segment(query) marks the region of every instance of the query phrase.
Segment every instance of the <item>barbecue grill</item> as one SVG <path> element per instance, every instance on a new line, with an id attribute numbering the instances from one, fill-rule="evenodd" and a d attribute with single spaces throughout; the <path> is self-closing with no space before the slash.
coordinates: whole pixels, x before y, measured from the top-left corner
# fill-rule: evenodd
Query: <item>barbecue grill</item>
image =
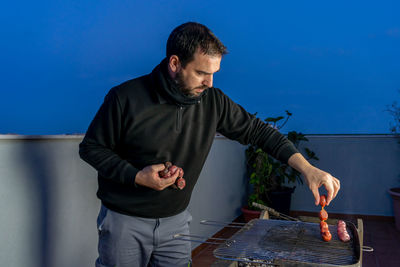
<path id="1" fill-rule="evenodd" d="M 319 225 L 314 223 L 291 221 L 254 219 L 248 223 L 240 230 L 225 242 L 219 245 L 214 251 L 214 256 L 220 259 L 228 260 L 247 263 L 250 266 L 357 266 L 361 266 L 362 250 L 362 239 L 360 239 L 362 228 L 362 221 L 359 219 L 359 230 L 351 222 L 347 222 L 347 229 L 351 237 L 351 241 L 344 243 L 339 240 L 337 234 L 337 226 L 331 225 L 329 227 L 333 239 L 329 242 L 321 241 Z"/>
<path id="2" fill-rule="evenodd" d="M 337 225 L 329 225 L 329 229 L 332 235 L 332 239 L 329 243 L 322 240 L 318 223 L 304 221 L 284 215 L 280 217 L 286 220 L 266 219 L 254 219 L 245 224 L 237 223 L 230 223 L 228 227 L 235 227 L 242 228 L 229 239 L 213 238 L 205 238 L 209 241 L 197 241 L 203 237 L 193 235 L 189 235 L 191 241 L 195 241 L 203 243 L 218 244 L 218 247 L 214 251 L 214 256 L 220 260 L 213 264 L 214 267 L 271 266 L 286 266 L 290 267 L 295 266 L 303 267 L 308 266 L 312 267 L 319 266 L 362 266 L 362 251 L 373 251 L 373 249 L 368 247 L 363 247 L 363 223 L 361 219 L 357 219 L 357 228 L 352 222 L 346 221 L 347 230 L 351 238 L 349 242 L 341 242 L 337 236 Z M 215 225 L 219 222 L 207 221 L 201 221 L 205 224 Z M 185 235 L 179 235 L 175 238 L 185 239 Z M 267 218 L 263 214 L 261 218 Z"/>

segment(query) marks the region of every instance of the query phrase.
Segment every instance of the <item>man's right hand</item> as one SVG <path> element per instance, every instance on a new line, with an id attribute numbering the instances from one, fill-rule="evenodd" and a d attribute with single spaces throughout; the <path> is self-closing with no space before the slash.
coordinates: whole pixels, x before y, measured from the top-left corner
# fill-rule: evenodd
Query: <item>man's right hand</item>
<path id="1" fill-rule="evenodd" d="M 135 178 L 135 183 L 139 185 L 148 187 L 158 191 L 160 191 L 166 188 L 175 183 L 175 181 L 178 177 L 179 173 L 178 171 L 170 177 L 168 178 L 162 178 L 159 176 L 159 172 L 165 169 L 165 165 L 163 164 L 154 164 L 156 165 L 151 165 L 144 168 L 142 170 L 138 172 Z"/>

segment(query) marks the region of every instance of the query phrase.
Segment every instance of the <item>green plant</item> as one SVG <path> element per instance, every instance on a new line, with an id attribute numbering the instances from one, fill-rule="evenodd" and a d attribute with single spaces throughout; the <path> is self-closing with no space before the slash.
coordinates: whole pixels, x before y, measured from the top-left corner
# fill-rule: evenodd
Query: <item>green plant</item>
<path id="1" fill-rule="evenodd" d="M 394 123 L 391 123 L 390 126 L 390 130 L 393 134 L 398 135 L 400 135 L 400 107 L 397 102 L 398 101 L 394 101 L 388 108 L 387 110 L 393 117 L 393 119 Z"/>
<path id="2" fill-rule="evenodd" d="M 394 101 L 392 104 L 387 106 L 387 111 L 391 114 L 393 118 L 393 122 L 390 123 L 390 131 L 398 138 L 398 142 L 400 145 L 400 107 L 397 101 Z M 400 173 L 398 176 L 398 180 L 400 183 Z M 400 89 L 399 92 L 400 94 Z"/>
<path id="3" fill-rule="evenodd" d="M 297 182 L 302 185 L 303 183 L 300 173 L 286 164 L 282 163 L 274 158 L 257 146 L 251 145 L 246 150 L 246 163 L 249 182 L 252 188 L 252 192 L 249 196 L 248 203 L 249 208 L 255 209 L 252 205 L 253 202 L 259 203 L 265 205 L 270 205 L 269 200 L 268 193 L 272 191 L 279 191 L 288 188 L 284 185 Z M 265 121 L 272 127 L 279 130 L 284 126 L 292 115 L 293 114 L 286 110 L 286 116 L 272 117 L 266 118 Z M 298 148 L 301 142 L 308 141 L 304 134 L 294 131 L 290 131 L 287 136 L 290 141 Z M 305 157 L 309 160 L 319 160 L 315 153 L 304 146 L 304 151 Z"/>

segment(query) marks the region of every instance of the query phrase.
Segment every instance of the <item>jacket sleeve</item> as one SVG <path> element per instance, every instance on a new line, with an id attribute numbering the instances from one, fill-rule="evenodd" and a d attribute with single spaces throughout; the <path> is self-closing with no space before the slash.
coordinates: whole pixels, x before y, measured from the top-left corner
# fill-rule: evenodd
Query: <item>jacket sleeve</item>
<path id="1" fill-rule="evenodd" d="M 97 170 L 100 176 L 125 184 L 129 184 L 134 185 L 135 177 L 139 170 L 127 161 L 121 158 L 117 152 L 120 140 L 122 128 L 122 111 L 119 100 L 114 88 L 112 88 L 105 98 L 103 103 L 95 116 L 88 129 L 83 140 L 79 146 L 79 153 L 81 158 Z"/>
<path id="2" fill-rule="evenodd" d="M 220 113 L 217 131 L 230 139 L 236 140 L 242 144 L 246 145 L 250 144 L 258 146 L 275 158 L 286 164 L 289 158 L 298 151 L 292 143 L 282 134 L 277 130 L 249 113 L 242 107 L 234 102 L 221 91 L 219 89 Z"/>

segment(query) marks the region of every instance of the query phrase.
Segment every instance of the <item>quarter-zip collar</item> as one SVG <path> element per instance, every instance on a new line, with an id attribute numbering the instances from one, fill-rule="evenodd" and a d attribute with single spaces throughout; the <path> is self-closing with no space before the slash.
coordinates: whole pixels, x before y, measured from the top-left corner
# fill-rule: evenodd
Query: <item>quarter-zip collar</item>
<path id="1" fill-rule="evenodd" d="M 160 103 L 169 103 L 174 104 L 181 107 L 184 107 L 199 103 L 203 97 L 207 94 L 208 89 L 205 90 L 200 96 L 196 97 L 189 97 L 183 94 L 180 89 L 176 86 L 175 82 L 171 79 L 168 73 L 167 62 L 167 57 L 152 71 L 152 75 L 154 75 L 158 83 L 157 90 L 158 95 L 158 99 Z"/>

